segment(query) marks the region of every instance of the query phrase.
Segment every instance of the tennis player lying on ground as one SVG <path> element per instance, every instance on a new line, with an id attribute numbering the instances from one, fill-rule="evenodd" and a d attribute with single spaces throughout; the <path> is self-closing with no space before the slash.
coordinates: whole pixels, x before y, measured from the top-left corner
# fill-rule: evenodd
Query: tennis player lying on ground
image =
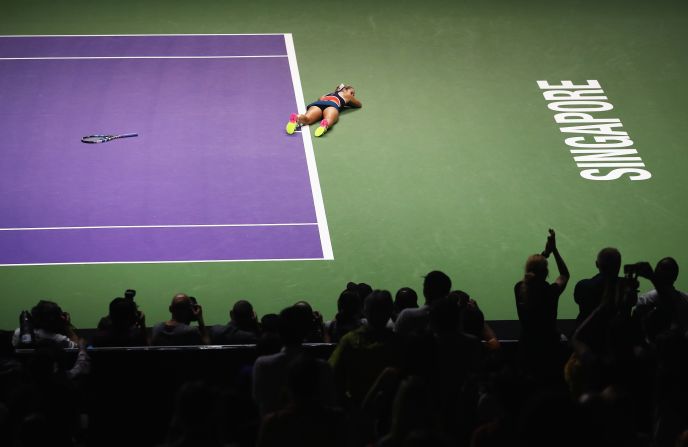
<path id="1" fill-rule="evenodd" d="M 361 108 L 362 104 L 355 96 L 355 90 L 353 86 L 340 84 L 334 92 L 326 94 L 307 106 L 306 114 L 302 114 L 292 113 L 286 127 L 287 134 L 293 134 L 296 129 L 302 125 L 309 125 L 321 120 L 320 125 L 316 130 L 314 134 L 317 138 L 321 136 L 333 125 L 337 122 L 341 110 L 345 107 Z"/>

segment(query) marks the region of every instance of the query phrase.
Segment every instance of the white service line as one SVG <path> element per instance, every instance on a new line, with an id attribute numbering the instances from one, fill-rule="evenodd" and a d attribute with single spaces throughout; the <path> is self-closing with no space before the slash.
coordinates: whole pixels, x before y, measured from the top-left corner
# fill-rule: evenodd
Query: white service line
<path id="1" fill-rule="evenodd" d="M 192 33 L 188 34 L 101 34 L 71 35 L 67 34 L 55 35 L 0 35 L 0 38 L 7 37 L 14 37 L 12 38 L 21 37 L 137 37 L 160 36 L 264 36 L 262 35 L 269 36 L 273 35 L 277 36 L 284 35 L 281 33 L 243 33 L 239 34 L 235 33 L 217 34 L 212 33 L 206 34 L 195 34 Z"/>
<path id="2" fill-rule="evenodd" d="M 0 231 L 32 231 L 55 230 L 71 230 L 94 229 L 120 229 L 143 228 L 191 228 L 224 227 L 273 227 L 296 226 L 315 226 L 319 224 L 316 222 L 314 223 L 282 223 L 260 224 L 221 224 L 173 225 L 133 225 L 111 226 L 82 226 L 60 227 L 27 227 L 5 228 L 0 228 Z"/>
<path id="3" fill-rule="evenodd" d="M 285 58 L 289 55 L 236 55 L 232 56 L 72 56 L 40 57 L 24 57 L 0 58 L 0 60 L 99 60 L 122 59 L 237 59 L 260 58 Z"/>
<path id="4" fill-rule="evenodd" d="M 285 261 L 321 261 L 326 258 L 275 258 L 273 259 L 239 259 L 217 260 L 186 260 L 164 261 L 111 261 L 89 262 L 65 262 L 43 263 L 15 264 L 0 264 L 0 267 L 31 266 L 43 266 L 66 265 L 82 265 L 105 264 L 109 265 L 114 264 L 169 264 L 192 263 L 209 263 L 232 262 L 262 262 Z"/>

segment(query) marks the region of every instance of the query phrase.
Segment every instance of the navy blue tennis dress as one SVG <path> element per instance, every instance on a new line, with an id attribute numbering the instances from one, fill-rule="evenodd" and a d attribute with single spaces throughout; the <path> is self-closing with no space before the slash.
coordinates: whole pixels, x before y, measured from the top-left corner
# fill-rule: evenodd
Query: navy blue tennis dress
<path id="1" fill-rule="evenodd" d="M 324 111 L 327 107 L 335 107 L 339 112 L 343 109 L 346 103 L 342 97 L 336 92 L 332 92 L 320 97 L 320 99 L 310 104 L 306 107 L 309 108 L 314 105 Z"/>

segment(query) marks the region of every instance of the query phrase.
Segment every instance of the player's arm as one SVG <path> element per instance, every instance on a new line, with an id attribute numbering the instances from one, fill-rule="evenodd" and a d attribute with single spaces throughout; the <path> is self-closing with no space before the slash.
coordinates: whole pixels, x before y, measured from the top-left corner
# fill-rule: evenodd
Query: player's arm
<path id="1" fill-rule="evenodd" d="M 362 107 L 362 103 L 357 99 L 358 98 L 352 97 L 347 104 L 347 106 L 355 108 L 360 108 Z"/>

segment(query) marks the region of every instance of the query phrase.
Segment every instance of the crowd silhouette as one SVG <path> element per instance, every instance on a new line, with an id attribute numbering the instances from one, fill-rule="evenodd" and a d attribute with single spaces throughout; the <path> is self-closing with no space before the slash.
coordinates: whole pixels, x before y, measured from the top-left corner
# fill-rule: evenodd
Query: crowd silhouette
<path id="1" fill-rule="evenodd" d="M 476 301 L 455 286 L 447 273 L 431 271 L 423 279 L 421 304 L 414 288 L 400 287 L 395 295 L 363 283 L 348 283 L 337 299 L 337 314 L 329 322 L 305 300 L 259 318 L 247 299 L 232 304 L 227 325 L 205 326 L 202 308 L 193 296 L 175 294 L 169 306 L 170 319 L 149 328 L 131 290 L 113 300 L 90 340 L 84 340 L 58 304 L 44 299 L 20 317 L 20 326 L 11 335 L 12 348 L 3 347 L 0 374 L 0 443 L 10 446 L 45 446 L 120 445 L 127 435 L 128 445 L 193 446 L 453 446 L 480 447 L 515 446 L 688 446 L 688 294 L 674 288 L 680 269 L 674 258 L 662 258 L 654 268 L 647 262 L 623 265 L 620 251 L 611 247 L 601 249 L 595 262 L 600 274 L 577 282 L 572 295 L 580 310 L 573 333 L 562 333 L 557 326 L 558 303 L 572 276 L 557 245 L 555 232 L 550 229 L 543 252 L 526 257 L 523 278 L 514 278 L 514 301 L 522 333 L 515 349 L 500 341 Z M 86 423 L 93 408 L 149 406 L 154 413 L 157 402 L 142 402 L 136 393 L 108 392 L 108 384 L 92 381 L 92 374 L 104 374 L 89 347 L 113 349 L 142 346 L 191 347 L 210 345 L 243 345 L 251 353 L 231 375 L 218 380 L 190 380 L 165 391 L 175 397 L 164 428 L 166 435 L 155 440 L 138 438 L 134 428 L 116 425 L 98 430 Z M 639 277 L 650 281 L 654 289 L 639 296 Z M 557 274 L 550 275 L 549 258 L 554 258 Z M 128 386 L 110 378 L 119 391 Z M 229 349 L 221 355 L 237 355 Z"/>

